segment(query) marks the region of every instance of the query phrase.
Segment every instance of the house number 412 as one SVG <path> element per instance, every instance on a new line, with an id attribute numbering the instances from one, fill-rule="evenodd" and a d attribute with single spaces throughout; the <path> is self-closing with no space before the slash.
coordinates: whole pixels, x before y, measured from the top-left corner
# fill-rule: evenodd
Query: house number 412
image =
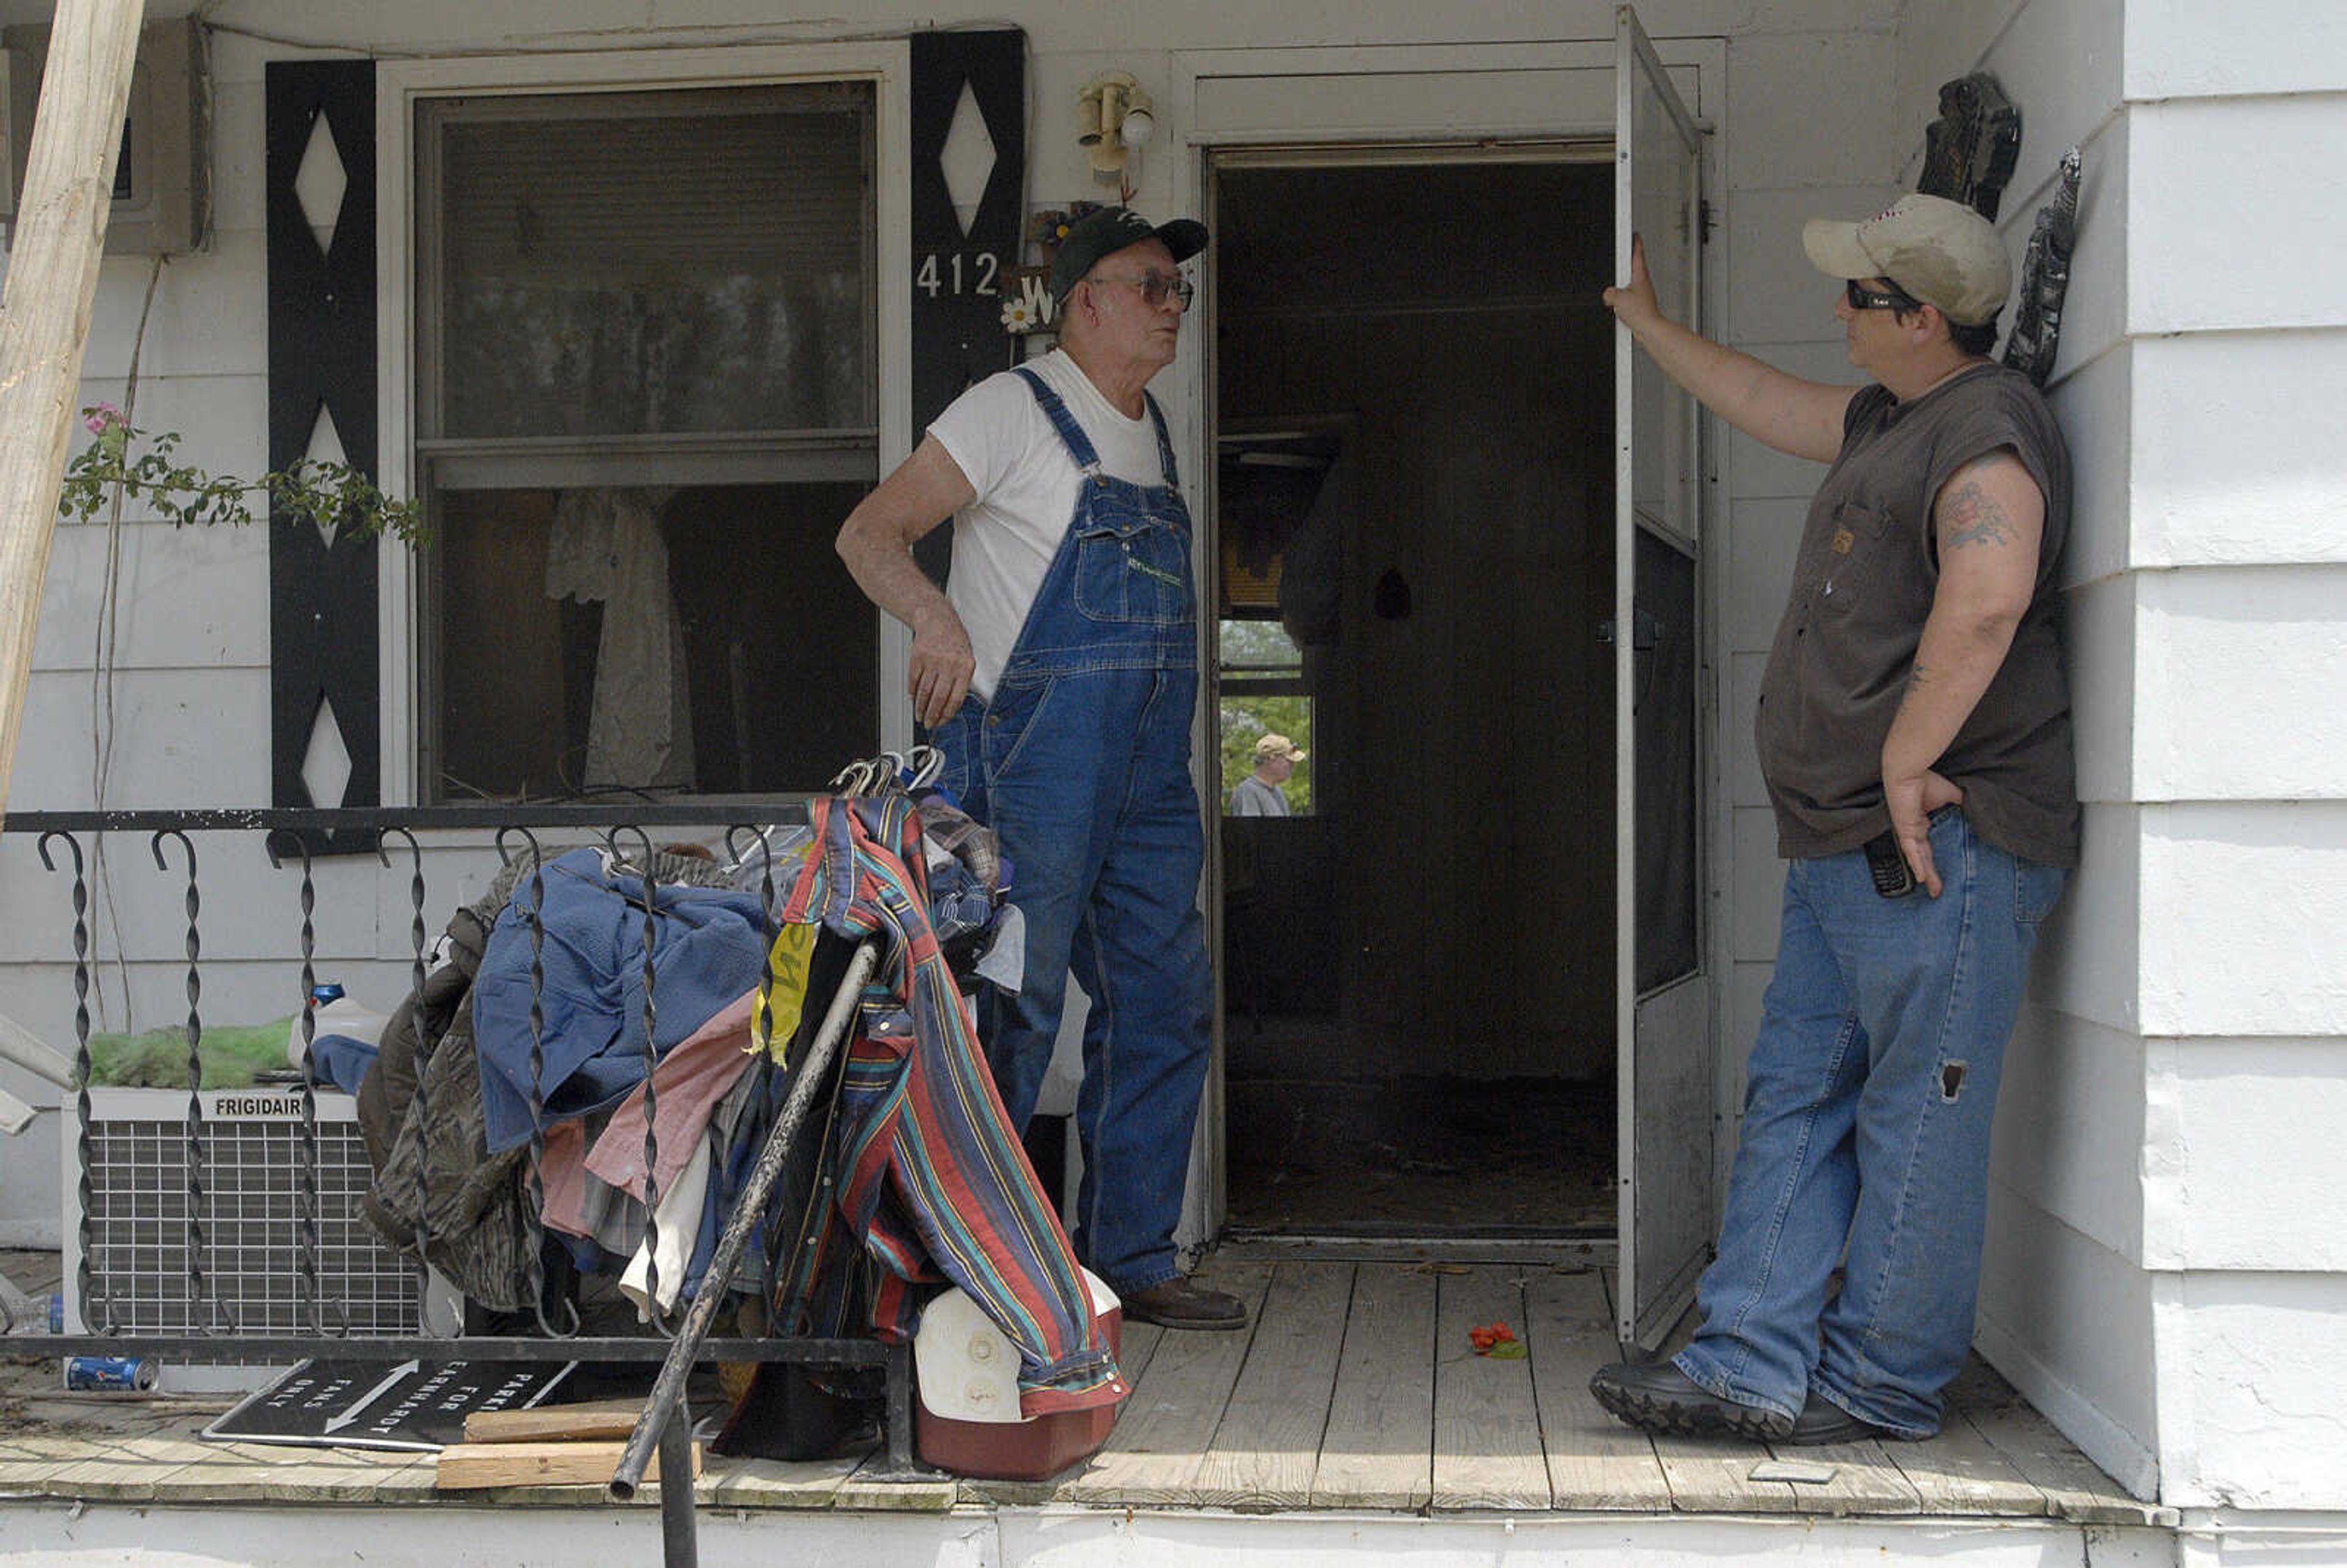
<path id="1" fill-rule="evenodd" d="M 969 253 L 954 252 L 945 258 L 941 267 L 939 253 L 932 252 L 926 255 L 916 275 L 916 284 L 934 300 L 942 292 L 957 297 L 969 293 L 979 296 L 997 296 L 999 264 L 998 255 L 989 251 Z"/>

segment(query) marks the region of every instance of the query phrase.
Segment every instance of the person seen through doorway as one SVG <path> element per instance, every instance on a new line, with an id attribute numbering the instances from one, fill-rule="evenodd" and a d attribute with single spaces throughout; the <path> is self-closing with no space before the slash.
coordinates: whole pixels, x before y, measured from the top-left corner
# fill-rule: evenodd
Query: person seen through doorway
<path id="1" fill-rule="evenodd" d="M 1274 733 L 1259 737 L 1253 748 L 1254 770 L 1235 786 L 1226 804 L 1228 815 L 1285 817 L 1291 815 L 1290 804 L 1283 787 L 1307 753 L 1286 736 Z"/>

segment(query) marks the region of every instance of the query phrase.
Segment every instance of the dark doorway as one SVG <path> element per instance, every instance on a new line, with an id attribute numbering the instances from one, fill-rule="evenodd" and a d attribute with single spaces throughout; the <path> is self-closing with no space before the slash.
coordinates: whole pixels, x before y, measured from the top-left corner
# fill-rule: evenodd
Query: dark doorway
<path id="1" fill-rule="evenodd" d="M 1614 1224 L 1614 938 L 1612 661 L 1599 628 L 1611 613 L 1613 386 L 1611 323 L 1597 298 L 1611 257 L 1612 171 L 1606 159 L 1526 154 L 1458 161 L 1277 167 L 1255 154 L 1214 169 L 1216 559 L 1222 651 L 1216 689 L 1226 803 L 1266 733 L 1307 752 L 1276 784 L 1287 815 L 1223 816 L 1225 1164 L 1231 1227 L 1286 1234 L 1612 1234 Z"/>

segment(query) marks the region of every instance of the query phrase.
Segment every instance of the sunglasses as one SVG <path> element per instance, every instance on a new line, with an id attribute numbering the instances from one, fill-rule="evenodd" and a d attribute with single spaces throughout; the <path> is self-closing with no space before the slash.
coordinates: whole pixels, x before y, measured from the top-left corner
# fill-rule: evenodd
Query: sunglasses
<path id="1" fill-rule="evenodd" d="M 1848 280 L 1845 285 L 1845 298 L 1853 311 L 1887 309 L 1898 312 L 1911 312 L 1921 309 L 1921 302 L 1894 287 L 1883 292 L 1865 288 L 1859 280 Z"/>
<path id="2" fill-rule="evenodd" d="M 1194 286 L 1189 279 L 1180 275 L 1152 272 L 1137 276 L 1103 276 L 1086 280 L 1094 282 L 1118 283 L 1137 288 L 1146 306 L 1154 309 L 1160 307 L 1170 294 L 1179 302 L 1177 309 L 1186 312 L 1194 301 Z"/>

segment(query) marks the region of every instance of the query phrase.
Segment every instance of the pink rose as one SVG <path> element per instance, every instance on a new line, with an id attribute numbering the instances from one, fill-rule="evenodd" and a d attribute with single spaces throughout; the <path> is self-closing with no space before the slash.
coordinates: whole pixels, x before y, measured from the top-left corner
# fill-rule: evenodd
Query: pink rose
<path id="1" fill-rule="evenodd" d="M 103 436 L 110 426 L 128 423 L 119 408 L 110 403 L 101 402 L 85 411 L 85 425 L 93 436 Z"/>

